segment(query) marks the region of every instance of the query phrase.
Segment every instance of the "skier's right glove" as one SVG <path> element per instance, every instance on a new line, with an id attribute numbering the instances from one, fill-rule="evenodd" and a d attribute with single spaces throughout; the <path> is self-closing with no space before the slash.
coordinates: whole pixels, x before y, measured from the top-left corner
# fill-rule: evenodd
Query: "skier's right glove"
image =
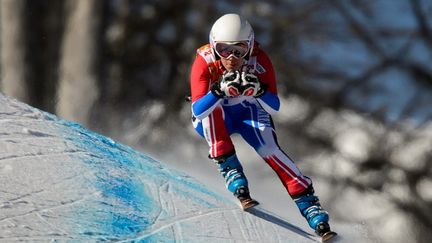
<path id="1" fill-rule="evenodd" d="M 240 93 L 241 88 L 240 73 L 237 71 L 233 72 L 226 72 L 222 75 L 221 79 L 213 84 L 211 88 L 211 92 L 216 96 L 220 98 L 227 97 L 234 97 L 239 96 L 241 92 Z"/>

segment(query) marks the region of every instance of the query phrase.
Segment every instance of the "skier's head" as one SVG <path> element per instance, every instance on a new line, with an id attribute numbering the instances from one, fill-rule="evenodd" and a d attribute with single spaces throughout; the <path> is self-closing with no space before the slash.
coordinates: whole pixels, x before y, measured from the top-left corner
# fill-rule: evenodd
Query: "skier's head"
<path id="1" fill-rule="evenodd" d="M 254 41 L 254 32 L 251 26 L 246 19 L 239 15 L 230 13 L 232 14 L 226 14 L 216 20 L 211 29 L 209 37 L 211 45 L 218 57 L 225 59 L 248 59 L 252 52 Z"/>

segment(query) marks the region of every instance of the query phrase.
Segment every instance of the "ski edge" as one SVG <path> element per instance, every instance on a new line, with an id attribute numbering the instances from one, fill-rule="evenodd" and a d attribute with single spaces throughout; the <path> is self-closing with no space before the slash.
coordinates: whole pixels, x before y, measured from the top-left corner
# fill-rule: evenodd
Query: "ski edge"
<path id="1" fill-rule="evenodd" d="M 255 200 L 252 199 L 251 201 L 246 204 L 242 205 L 241 206 L 244 211 L 248 211 L 247 210 L 252 208 L 260 204 L 259 203 L 259 202 Z"/>
<path id="2" fill-rule="evenodd" d="M 337 232 L 331 231 L 329 231 L 325 233 L 321 236 L 321 241 L 323 242 L 327 242 L 332 239 L 339 234 L 335 233 Z"/>

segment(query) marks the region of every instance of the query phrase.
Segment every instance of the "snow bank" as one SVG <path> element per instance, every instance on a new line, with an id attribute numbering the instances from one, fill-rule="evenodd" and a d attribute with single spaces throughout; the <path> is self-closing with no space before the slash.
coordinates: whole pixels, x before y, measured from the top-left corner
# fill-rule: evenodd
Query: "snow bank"
<path id="1" fill-rule="evenodd" d="M 288 220 L 278 217 L 262 208 L 250 213 L 243 212 L 235 202 L 210 190 L 192 178 L 126 146 L 90 131 L 77 124 L 62 120 L 54 116 L 13 100 L 0 94 L 0 241 L 12 242 L 17 241 L 83 241 L 88 242 L 105 241 L 208 242 L 312 242 L 318 241 L 311 230 L 298 223 L 301 219 L 298 212 L 294 211 L 295 220 Z M 333 227 L 341 233 L 340 242 L 369 242 L 365 228 L 361 226 L 335 223 Z"/>

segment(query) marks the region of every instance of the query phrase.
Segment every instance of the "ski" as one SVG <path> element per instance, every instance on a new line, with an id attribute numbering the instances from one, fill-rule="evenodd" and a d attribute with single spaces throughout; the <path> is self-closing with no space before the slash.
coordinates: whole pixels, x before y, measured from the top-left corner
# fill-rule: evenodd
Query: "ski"
<path id="1" fill-rule="evenodd" d="M 323 242 L 327 242 L 334 238 L 336 235 L 337 237 L 337 233 L 333 231 L 329 231 L 324 233 L 321 235 L 321 241 Z"/>
<path id="2" fill-rule="evenodd" d="M 241 205 L 243 210 L 247 210 L 260 204 L 259 203 L 259 202 L 251 198 L 248 198 L 240 200 Z"/>

